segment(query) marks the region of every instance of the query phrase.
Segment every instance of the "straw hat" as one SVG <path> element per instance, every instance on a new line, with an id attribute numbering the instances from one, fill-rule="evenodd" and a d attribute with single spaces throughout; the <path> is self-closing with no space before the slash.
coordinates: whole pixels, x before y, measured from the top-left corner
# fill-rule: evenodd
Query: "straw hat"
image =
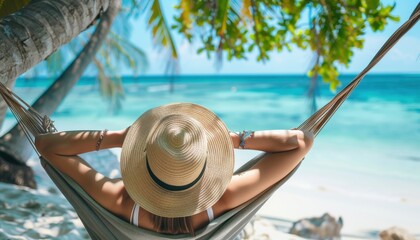
<path id="1" fill-rule="evenodd" d="M 223 194 L 232 177 L 234 162 L 233 144 L 226 126 L 213 112 L 201 106 L 190 103 L 176 103 L 153 108 L 142 115 L 132 124 L 123 143 L 121 155 L 121 173 L 126 188 L 131 198 L 146 210 L 156 215 L 164 217 L 179 217 L 190 216 L 205 210 L 215 204 Z"/>

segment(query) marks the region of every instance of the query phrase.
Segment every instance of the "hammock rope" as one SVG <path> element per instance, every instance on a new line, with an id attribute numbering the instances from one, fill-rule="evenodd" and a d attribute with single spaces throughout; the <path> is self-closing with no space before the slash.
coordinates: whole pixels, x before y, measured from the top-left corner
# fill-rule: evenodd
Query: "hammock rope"
<path id="1" fill-rule="evenodd" d="M 228 212 L 214 220 L 206 227 L 198 231 L 195 237 L 187 235 L 164 235 L 148 231 L 134 226 L 118 218 L 103 208 L 97 203 L 76 183 L 70 178 L 58 171 L 52 166 L 37 152 L 41 162 L 45 170 L 60 190 L 72 205 L 78 214 L 85 227 L 92 239 L 132 239 L 137 238 L 154 239 L 158 240 L 163 238 L 170 239 L 234 239 L 253 216 L 279 187 L 287 181 L 297 170 L 300 164 L 282 180 L 258 196 L 244 204 Z M 389 38 L 367 66 L 354 79 L 329 102 L 301 124 L 298 128 L 305 131 L 312 131 L 316 137 L 333 115 L 365 76 L 383 57 L 397 42 L 402 36 L 416 24 L 419 19 L 420 13 L 420 2 L 409 19 Z M 43 116 L 18 96 L 10 90 L 2 83 L 0 83 L 0 93 L 19 123 L 32 146 L 36 150 L 34 142 L 34 137 L 40 134 L 57 131 L 48 116 Z M 248 162 L 238 169 L 236 173 L 243 171 L 252 166 L 265 155 L 261 154 Z"/>

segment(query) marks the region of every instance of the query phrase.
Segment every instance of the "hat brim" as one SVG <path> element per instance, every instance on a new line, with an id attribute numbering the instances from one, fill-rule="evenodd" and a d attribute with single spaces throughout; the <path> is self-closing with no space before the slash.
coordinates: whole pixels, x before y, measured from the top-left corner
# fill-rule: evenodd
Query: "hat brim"
<path id="1" fill-rule="evenodd" d="M 203 211 L 212 206 L 220 199 L 230 182 L 233 173 L 234 165 L 234 156 L 233 145 L 227 128 L 223 122 L 211 111 L 199 105 L 188 103 L 177 103 L 175 104 L 164 105 L 150 110 L 141 115 L 132 125 L 127 134 L 122 147 L 120 167 L 123 180 L 128 193 L 133 200 L 146 210 L 156 215 L 164 217 L 181 217 L 190 216 Z M 195 119 L 201 123 L 207 138 L 208 146 L 207 162 L 205 171 L 201 179 L 195 185 L 188 189 L 180 191 L 170 191 L 159 186 L 152 178 L 147 169 L 145 148 L 146 150 L 147 140 L 151 130 L 156 122 L 169 114 L 184 114 Z"/>

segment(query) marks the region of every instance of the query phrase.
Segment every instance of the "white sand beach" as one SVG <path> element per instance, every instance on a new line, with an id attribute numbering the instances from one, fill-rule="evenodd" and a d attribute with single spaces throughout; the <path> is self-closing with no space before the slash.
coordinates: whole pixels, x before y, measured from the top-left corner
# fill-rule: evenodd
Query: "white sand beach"
<path id="1" fill-rule="evenodd" d="M 420 238 L 420 198 L 407 198 L 391 191 L 396 188 L 404 188 L 406 183 L 393 180 L 377 184 L 377 192 L 363 192 L 363 184 L 356 174 L 342 174 L 326 175 L 322 176 L 305 166 L 307 161 L 316 161 L 310 153 L 293 177 L 279 189 L 259 211 L 258 215 L 269 220 L 281 231 L 288 232 L 293 222 L 303 218 L 322 216 L 326 212 L 338 219 L 341 215 L 344 221 L 344 225 L 342 229 L 342 239 L 378 239 L 380 231 L 393 226 L 402 227 Z M 251 151 L 236 151 L 238 158 L 248 158 L 259 153 Z M 372 176 L 370 181 L 376 181 Z M 352 188 L 346 188 L 352 184 Z M 389 190 L 387 194 L 382 192 Z"/>

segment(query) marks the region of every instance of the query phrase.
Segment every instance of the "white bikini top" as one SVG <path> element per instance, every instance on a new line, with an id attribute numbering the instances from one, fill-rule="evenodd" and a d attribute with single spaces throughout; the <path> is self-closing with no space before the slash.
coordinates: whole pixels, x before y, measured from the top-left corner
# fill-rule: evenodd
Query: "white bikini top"
<path id="1" fill-rule="evenodd" d="M 139 213 L 140 205 L 136 203 L 135 203 L 131 212 L 130 221 L 130 223 L 136 226 L 138 226 L 139 220 Z M 211 207 L 206 210 L 207 212 L 208 218 L 210 223 L 213 219 L 214 221 L 214 214 L 212 208 L 213 207 Z"/>

